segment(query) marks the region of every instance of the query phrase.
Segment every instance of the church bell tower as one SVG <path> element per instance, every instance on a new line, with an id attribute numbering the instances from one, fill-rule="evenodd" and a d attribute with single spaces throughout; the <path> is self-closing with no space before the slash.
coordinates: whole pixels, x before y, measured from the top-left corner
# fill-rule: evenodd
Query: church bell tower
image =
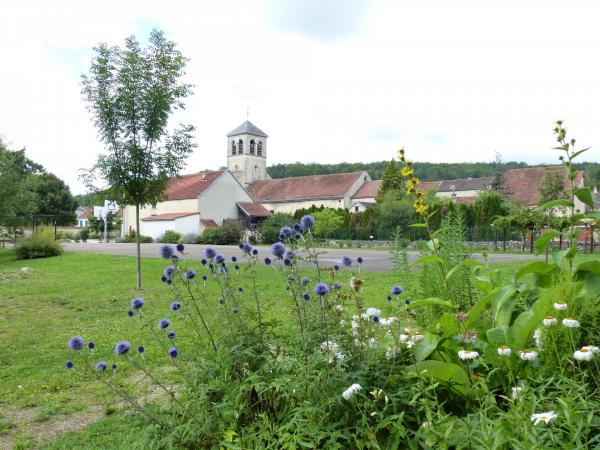
<path id="1" fill-rule="evenodd" d="M 268 136 L 251 122 L 247 120 L 228 134 L 227 135 L 228 144 L 227 155 L 227 167 L 245 187 L 257 181 L 269 179 L 266 171 L 267 141 Z"/>

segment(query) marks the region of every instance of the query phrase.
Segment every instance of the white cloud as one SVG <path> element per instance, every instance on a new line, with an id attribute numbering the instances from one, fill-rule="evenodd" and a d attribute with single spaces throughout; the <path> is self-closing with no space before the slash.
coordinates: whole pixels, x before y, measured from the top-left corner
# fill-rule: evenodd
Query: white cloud
<path id="1" fill-rule="evenodd" d="M 493 5 L 472 1 L 399 2 L 390 0 L 368 2 L 276 2 L 272 0 L 209 2 L 110 1 L 97 3 L 71 1 L 14 3 L 2 7 L 3 25 L 0 29 L 2 70 L 0 89 L 0 133 L 16 147 L 26 146 L 30 157 L 67 181 L 76 193 L 83 190 L 77 178 L 78 170 L 92 164 L 101 148 L 80 96 L 79 75 L 87 69 L 93 46 L 100 42 L 122 44 L 124 37 L 134 33 L 143 41 L 152 26 L 161 27 L 190 59 L 187 80 L 197 85 L 186 109 L 174 119 L 196 125 L 198 148 L 189 161 L 188 172 L 219 167 L 225 163 L 225 134 L 243 121 L 249 105 L 251 120 L 270 135 L 269 152 L 270 163 L 298 161 L 310 162 L 367 161 L 388 159 L 404 144 L 410 157 L 419 160 L 441 161 L 492 160 L 496 150 L 507 160 L 554 163 L 552 121 L 561 117 L 583 146 L 599 143 L 600 66 L 595 57 L 600 47 L 600 32 L 595 23 L 600 7 L 595 2 L 507 1 Z M 588 159 L 599 160 L 597 148 L 588 153 Z"/>

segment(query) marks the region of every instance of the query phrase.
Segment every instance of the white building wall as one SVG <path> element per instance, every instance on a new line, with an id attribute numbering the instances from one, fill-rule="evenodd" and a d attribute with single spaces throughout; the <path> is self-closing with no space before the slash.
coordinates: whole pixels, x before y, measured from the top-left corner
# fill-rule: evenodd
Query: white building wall
<path id="1" fill-rule="evenodd" d="M 140 219 L 153 215 L 168 213 L 185 212 L 198 212 L 198 199 L 185 199 L 183 200 L 171 200 L 157 203 L 157 206 L 153 208 L 150 204 L 140 209 Z M 135 230 L 135 206 L 131 205 L 127 205 L 123 210 L 122 234 L 127 234 L 130 229 Z"/>
<path id="2" fill-rule="evenodd" d="M 285 213 L 292 214 L 299 209 L 309 208 L 314 205 L 318 207 L 323 206 L 327 208 L 346 208 L 344 199 L 340 198 L 341 199 L 327 199 L 321 200 L 317 199 L 300 201 L 280 202 L 266 203 L 268 202 L 260 202 L 266 209 L 275 213 Z"/>
<path id="3" fill-rule="evenodd" d="M 467 190 L 463 191 L 447 192 L 436 192 L 436 196 L 442 198 L 451 198 L 454 193 L 457 197 L 473 197 L 477 196 L 478 193 L 482 191 L 479 190 Z"/>
<path id="4" fill-rule="evenodd" d="M 145 236 L 149 236 L 155 239 L 163 234 L 167 231 L 174 231 L 185 235 L 189 233 L 201 234 L 200 219 L 200 214 L 195 214 L 193 215 L 177 218 L 173 220 L 147 221 L 140 221 L 141 234 Z"/>
<path id="5" fill-rule="evenodd" d="M 253 202 L 253 200 L 232 174 L 228 172 L 224 172 L 222 176 L 217 180 L 205 191 L 199 197 L 197 203 L 197 210 L 200 211 L 202 219 L 213 219 L 217 224 L 221 225 L 224 219 L 239 219 L 239 213 L 236 202 Z"/>

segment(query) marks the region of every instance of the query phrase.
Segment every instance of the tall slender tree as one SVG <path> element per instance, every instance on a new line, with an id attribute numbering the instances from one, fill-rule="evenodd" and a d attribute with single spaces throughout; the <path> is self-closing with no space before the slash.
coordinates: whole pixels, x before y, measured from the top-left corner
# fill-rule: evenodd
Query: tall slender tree
<path id="1" fill-rule="evenodd" d="M 194 146 L 192 139 L 193 126 L 183 124 L 172 132 L 168 132 L 168 121 L 173 111 L 184 108 L 183 100 L 191 94 L 191 85 L 181 81 L 187 60 L 176 48 L 176 44 L 165 39 L 164 33 L 154 30 L 150 33 L 149 46 L 143 49 L 134 36 L 125 39 L 125 48 L 100 44 L 96 49 L 88 75 L 82 75 L 82 92 L 106 150 L 91 169 L 84 173 L 84 178 L 93 190 L 95 180 L 102 179 L 109 187 L 110 197 L 123 205 L 135 205 L 137 248 L 137 288 L 142 289 L 141 273 L 139 215 L 141 206 L 156 203 L 163 198 L 169 178 L 179 174 Z"/>

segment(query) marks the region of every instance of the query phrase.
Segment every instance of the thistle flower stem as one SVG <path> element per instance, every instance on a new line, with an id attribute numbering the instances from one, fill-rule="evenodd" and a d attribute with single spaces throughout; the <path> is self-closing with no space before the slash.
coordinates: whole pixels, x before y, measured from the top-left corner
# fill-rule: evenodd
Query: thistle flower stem
<path id="1" fill-rule="evenodd" d="M 252 284 L 253 294 L 255 302 L 257 309 L 257 316 L 259 324 L 259 330 L 261 338 L 261 342 L 264 346 L 264 326 L 262 320 L 260 305 L 256 283 L 256 272 L 254 268 L 252 268 Z"/>
<path id="2" fill-rule="evenodd" d="M 205 320 L 203 315 L 199 309 L 194 296 L 191 290 L 181 274 L 181 272 L 179 272 L 180 277 L 186 288 L 191 298 L 197 313 L 207 334 L 211 342 L 212 347 L 215 352 L 217 351 L 217 346 Z"/>

